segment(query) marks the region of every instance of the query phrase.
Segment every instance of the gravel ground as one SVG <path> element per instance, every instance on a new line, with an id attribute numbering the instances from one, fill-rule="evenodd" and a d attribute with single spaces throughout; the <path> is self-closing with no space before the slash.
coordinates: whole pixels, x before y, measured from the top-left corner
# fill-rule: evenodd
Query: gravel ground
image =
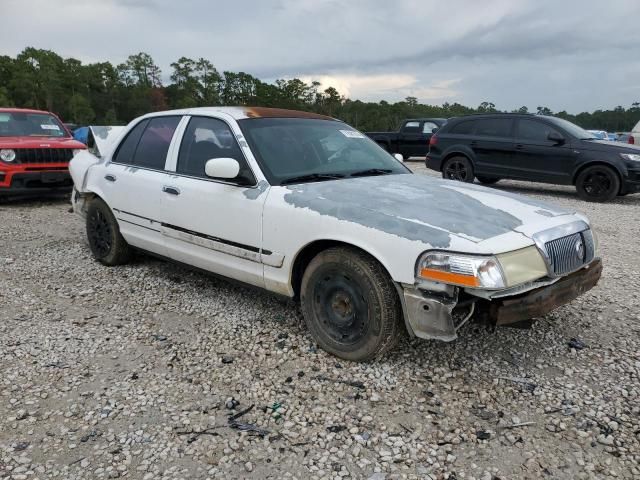
<path id="1" fill-rule="evenodd" d="M 399 478 L 465 479 L 550 478 L 640 478 L 640 257 L 638 253 L 640 195 L 624 197 L 606 205 L 579 202 L 570 188 L 501 181 L 499 187 L 581 210 L 589 215 L 600 240 L 605 269 L 602 280 L 594 290 L 537 322 L 532 330 L 495 329 L 469 324 L 455 343 L 408 340 L 383 360 L 365 365 L 340 362 L 316 348 L 301 325 L 301 313 L 294 303 L 141 255 L 131 266 L 105 268 L 91 259 L 80 219 L 69 213 L 67 199 L 15 200 L 0 202 L 0 479 L 75 479 L 334 478 L 394 479 Z M 417 172 L 427 173 L 419 163 L 410 164 Z"/>

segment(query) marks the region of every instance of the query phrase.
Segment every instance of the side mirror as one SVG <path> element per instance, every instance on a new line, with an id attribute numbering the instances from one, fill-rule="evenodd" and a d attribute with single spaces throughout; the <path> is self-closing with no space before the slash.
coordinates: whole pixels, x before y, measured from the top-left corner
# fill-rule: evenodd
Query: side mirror
<path id="1" fill-rule="evenodd" d="M 565 139 L 563 136 L 556 132 L 550 132 L 547 137 L 548 139 L 556 144 L 561 144 L 565 143 Z"/>
<path id="2" fill-rule="evenodd" d="M 238 176 L 240 169 L 238 161 L 232 158 L 226 158 L 216 158 L 208 160 L 205 164 L 205 174 L 209 177 L 225 179 L 232 179 Z"/>
<path id="3" fill-rule="evenodd" d="M 404 162 L 404 158 L 402 154 L 398 153 L 396 153 L 392 155 L 400 162 Z"/>
<path id="4" fill-rule="evenodd" d="M 434 127 L 432 130 L 432 133 L 436 133 L 437 132 L 439 128 L 438 127 Z"/>

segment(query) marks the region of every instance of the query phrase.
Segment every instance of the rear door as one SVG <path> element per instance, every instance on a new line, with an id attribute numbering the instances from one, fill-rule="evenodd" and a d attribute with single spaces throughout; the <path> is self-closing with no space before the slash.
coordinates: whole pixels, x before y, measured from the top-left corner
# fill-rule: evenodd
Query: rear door
<path id="1" fill-rule="evenodd" d="M 262 214 L 267 192 L 256 187 L 256 179 L 228 123 L 218 118 L 192 116 L 189 120 L 179 145 L 177 164 L 164 185 L 161 230 L 166 242 L 169 257 L 249 284 L 264 286 L 262 261 L 265 256 L 269 257 L 265 262 L 273 261 L 274 255 L 261 251 Z M 212 158 L 234 158 L 240 163 L 240 174 L 236 179 L 228 180 L 211 178 L 205 175 L 205 163 Z"/>
<path id="2" fill-rule="evenodd" d="M 475 120 L 475 129 L 469 145 L 475 153 L 475 172 L 482 175 L 500 177 L 507 176 L 511 170 L 512 156 L 514 148 L 513 134 L 514 122 L 513 118 L 505 117 L 495 117 L 493 118 L 479 118 Z"/>
<path id="3" fill-rule="evenodd" d="M 571 183 L 571 178 L 577 155 L 574 151 L 569 140 L 565 134 L 540 118 L 519 118 L 517 121 L 515 137 L 515 149 L 513 159 L 514 176 L 522 179 L 554 183 Z M 562 145 L 548 139 L 550 133 L 556 133 L 567 139 Z"/>
<path id="4" fill-rule="evenodd" d="M 162 207 L 162 186 L 169 176 L 165 171 L 165 165 L 175 132 L 182 116 L 166 116 L 144 119 L 134 127 L 120 145 L 105 170 L 103 183 L 105 199 L 118 220 L 121 232 L 127 241 L 134 246 L 164 255 L 164 242 L 160 233 L 160 214 Z"/>

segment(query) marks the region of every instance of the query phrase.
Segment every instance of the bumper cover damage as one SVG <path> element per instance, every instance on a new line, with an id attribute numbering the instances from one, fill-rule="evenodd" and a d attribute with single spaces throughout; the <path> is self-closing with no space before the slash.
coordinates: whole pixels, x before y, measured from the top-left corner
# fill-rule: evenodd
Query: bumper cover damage
<path id="1" fill-rule="evenodd" d="M 492 300 L 478 297 L 464 303 L 458 301 L 458 292 L 453 297 L 419 289 L 414 286 L 402 286 L 402 301 L 406 323 L 410 333 L 420 338 L 451 341 L 457 338 L 457 331 L 475 311 L 475 315 L 488 319 L 491 323 L 501 326 L 515 325 L 521 322 L 545 315 L 555 309 L 570 302 L 596 285 L 602 273 L 602 264 L 600 259 L 596 258 L 591 263 L 579 270 L 550 284 L 531 289 L 525 292 L 509 296 L 501 296 Z"/>

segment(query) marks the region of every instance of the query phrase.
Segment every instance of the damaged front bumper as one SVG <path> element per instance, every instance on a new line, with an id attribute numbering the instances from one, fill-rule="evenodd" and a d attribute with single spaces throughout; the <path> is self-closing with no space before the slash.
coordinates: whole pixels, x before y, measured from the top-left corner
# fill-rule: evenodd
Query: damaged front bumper
<path id="1" fill-rule="evenodd" d="M 424 290 L 414 285 L 402 285 L 400 288 L 405 321 L 409 333 L 420 338 L 451 341 L 457 338 L 457 332 L 464 323 L 474 316 L 482 317 L 497 325 L 511 325 L 542 316 L 557 308 L 570 302 L 596 285 L 602 273 L 602 261 L 597 257 L 585 267 L 567 276 L 545 282 L 535 282 L 521 288 L 492 292 L 476 292 L 480 295 L 462 295 L 459 288 L 438 292 Z"/>

